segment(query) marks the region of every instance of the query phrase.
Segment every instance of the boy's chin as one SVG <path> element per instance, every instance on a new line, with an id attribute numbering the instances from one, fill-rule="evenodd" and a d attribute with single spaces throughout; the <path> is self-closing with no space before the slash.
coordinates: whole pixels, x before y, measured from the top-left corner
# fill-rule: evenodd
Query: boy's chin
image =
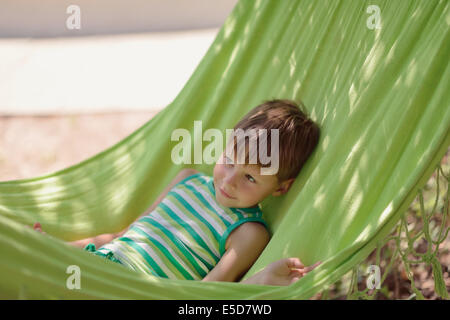
<path id="1" fill-rule="evenodd" d="M 219 196 L 217 196 L 216 199 L 219 204 L 225 207 L 234 207 L 234 205 L 232 201 L 228 201 L 232 199 L 223 199 L 223 197 Z"/>
<path id="2" fill-rule="evenodd" d="M 221 206 L 228 207 L 238 208 L 239 206 L 238 201 L 235 199 L 231 199 L 227 198 L 220 194 L 216 193 L 216 199 Z"/>
<path id="3" fill-rule="evenodd" d="M 216 193 L 216 199 L 218 203 L 224 207 L 233 208 L 247 208 L 254 207 L 257 205 L 253 205 L 253 206 L 240 203 L 237 199 L 230 199 L 226 198 L 223 196 L 218 196 Z"/>

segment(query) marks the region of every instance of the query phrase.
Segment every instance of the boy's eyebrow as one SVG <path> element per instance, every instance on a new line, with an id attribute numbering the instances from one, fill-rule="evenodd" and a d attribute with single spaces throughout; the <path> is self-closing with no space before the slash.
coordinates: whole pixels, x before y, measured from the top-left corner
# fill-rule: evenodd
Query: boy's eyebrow
<path id="1" fill-rule="evenodd" d="M 260 167 L 256 164 L 243 164 L 244 168 L 246 168 L 247 173 L 251 174 L 255 179 L 255 177 L 260 180 L 264 178 L 262 177 L 268 176 L 259 174 L 261 167 Z M 232 162 L 239 165 L 239 163 L 235 163 L 237 155 L 234 155 L 234 159 L 235 158 Z M 256 166 L 256 168 L 254 169 L 248 169 L 250 168 L 254 168 L 249 166 Z M 224 155 L 227 157 L 231 159 L 226 153 Z M 252 171 L 254 172 L 251 172 Z"/>
<path id="2" fill-rule="evenodd" d="M 255 169 L 251 169 L 250 165 L 255 165 L 253 164 L 243 164 L 243 166 L 247 172 L 247 173 L 252 175 L 253 176 L 257 176 L 259 178 L 262 176 L 258 173 L 260 169 L 259 167 Z M 235 163 L 236 158 L 233 162 L 235 164 L 241 165 L 239 163 Z M 225 156 L 228 158 L 229 158 L 226 154 Z"/>
<path id="3" fill-rule="evenodd" d="M 263 175 L 259 174 L 261 168 L 258 166 L 257 168 L 253 169 L 249 169 L 249 165 L 246 165 L 244 166 L 249 174 L 250 174 L 254 177 L 259 178 L 257 179 L 262 179 Z"/>

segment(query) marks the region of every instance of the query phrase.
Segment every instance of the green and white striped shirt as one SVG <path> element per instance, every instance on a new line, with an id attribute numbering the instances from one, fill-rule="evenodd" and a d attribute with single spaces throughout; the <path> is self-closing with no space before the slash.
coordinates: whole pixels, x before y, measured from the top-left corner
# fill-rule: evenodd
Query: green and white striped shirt
<path id="1" fill-rule="evenodd" d="M 97 250 L 101 254 L 107 254 L 111 251 L 122 264 L 135 270 L 165 278 L 176 279 L 199 280 L 205 277 L 207 273 L 213 269 L 225 252 L 225 245 L 228 235 L 237 227 L 246 222 L 259 222 L 267 226 L 262 217 L 262 212 L 259 206 L 251 208 L 230 208 L 220 205 L 216 199 L 213 178 L 202 173 L 197 173 L 186 178 L 175 185 L 154 211 L 133 223 L 123 236 L 115 239 Z"/>

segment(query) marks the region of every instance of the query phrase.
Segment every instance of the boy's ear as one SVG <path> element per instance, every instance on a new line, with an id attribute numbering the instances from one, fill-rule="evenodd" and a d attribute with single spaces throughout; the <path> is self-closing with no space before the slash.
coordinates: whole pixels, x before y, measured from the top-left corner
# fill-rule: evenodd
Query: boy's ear
<path id="1" fill-rule="evenodd" d="M 286 180 L 280 183 L 279 187 L 276 190 L 272 195 L 275 196 L 279 196 L 286 193 L 290 188 L 292 184 L 295 180 L 295 178 L 291 178 L 291 179 Z"/>

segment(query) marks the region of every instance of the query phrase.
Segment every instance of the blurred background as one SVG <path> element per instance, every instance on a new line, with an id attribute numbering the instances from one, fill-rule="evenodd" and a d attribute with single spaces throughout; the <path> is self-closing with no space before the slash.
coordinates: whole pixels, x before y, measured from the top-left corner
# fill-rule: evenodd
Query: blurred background
<path id="1" fill-rule="evenodd" d="M 237 0 L 77 0 L 75 9 L 71 7 L 74 1 L 58 0 L 1 0 L 0 5 L 0 181 L 30 178 L 54 172 L 80 162 L 118 142 L 141 126 L 173 101 L 203 57 Z M 414 279 L 415 286 L 426 299 L 442 299 L 436 293 L 432 267 L 429 263 L 405 264 L 394 254 L 398 246 L 404 249 L 406 240 L 398 242 L 391 240 L 382 246 L 380 254 L 381 262 L 377 260 L 375 251 L 356 269 L 353 283 L 351 271 L 321 294 L 323 298 L 334 299 L 355 298 L 355 290 L 364 290 L 367 265 L 378 264 L 386 275 L 381 289 L 371 295 L 376 299 L 413 299 L 417 297 L 408 275 Z M 406 213 L 408 225 L 419 233 L 426 227 L 435 240 L 440 230 L 447 230 L 450 226 L 448 215 L 448 179 L 438 175 L 436 170 L 425 187 L 424 197 L 426 210 L 434 208 L 437 181 L 441 181 L 440 200 L 428 222 L 425 224 L 417 198 Z M 444 282 L 448 292 L 450 287 L 450 242 L 448 237 L 436 245 Z M 413 245 L 417 252 L 426 253 L 428 240 L 421 236 Z M 440 163 L 448 178 L 450 169 L 447 153 Z M 73 28 L 78 14 L 79 29 Z M 392 266 L 388 265 L 394 256 Z"/>
<path id="2" fill-rule="evenodd" d="M 189 78 L 213 41 L 219 29 L 238 0 L 95 0 L 78 0 L 75 12 L 71 6 L 74 1 L 58 0 L 1 0 L 0 5 L 0 181 L 34 177 L 59 170 L 88 158 L 121 140 L 146 122 L 158 112 L 172 102 Z M 78 16 L 79 29 L 73 27 Z"/>

